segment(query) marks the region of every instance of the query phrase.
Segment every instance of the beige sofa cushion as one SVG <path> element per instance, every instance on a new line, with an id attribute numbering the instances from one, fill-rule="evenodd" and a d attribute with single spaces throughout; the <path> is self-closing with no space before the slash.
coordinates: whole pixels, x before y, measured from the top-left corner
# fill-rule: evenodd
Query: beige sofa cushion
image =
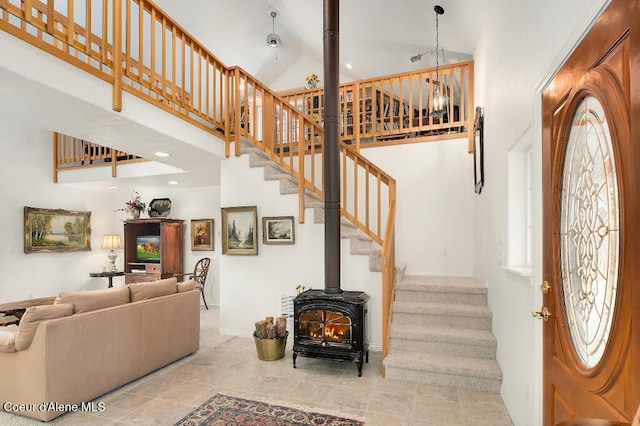
<path id="1" fill-rule="evenodd" d="M 196 289 L 196 283 L 194 279 L 193 279 L 188 280 L 183 282 L 177 283 L 177 293 L 181 293 L 189 291 Z"/>
<path id="2" fill-rule="evenodd" d="M 18 328 L 15 324 L 10 326 L 4 326 L 0 327 L 0 352 L 6 352 L 10 353 L 16 351 L 15 346 L 16 335 Z"/>
<path id="3" fill-rule="evenodd" d="M 173 277 L 156 281 L 143 283 L 133 283 L 128 285 L 130 292 L 132 302 L 140 301 L 177 293 L 177 278 Z"/>
<path id="4" fill-rule="evenodd" d="M 78 314 L 82 313 L 115 306 L 130 302 L 129 289 L 125 286 L 117 286 L 110 288 L 97 290 L 74 292 L 61 292 L 56 299 L 54 304 L 69 303 L 74 305 L 74 313 Z"/>
<path id="5" fill-rule="evenodd" d="M 63 303 L 58 304 L 37 306 L 29 307 L 25 312 L 20 321 L 15 339 L 15 350 L 19 351 L 27 349 L 30 345 L 36 332 L 39 323 L 46 320 L 69 316 L 73 314 L 74 308 L 73 304 Z"/>

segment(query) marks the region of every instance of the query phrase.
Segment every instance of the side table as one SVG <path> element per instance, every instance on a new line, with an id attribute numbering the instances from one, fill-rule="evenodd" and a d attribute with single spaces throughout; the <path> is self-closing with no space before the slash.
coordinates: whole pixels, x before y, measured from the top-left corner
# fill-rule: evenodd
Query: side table
<path id="1" fill-rule="evenodd" d="M 91 277 L 107 277 L 109 282 L 108 285 L 109 288 L 113 287 L 113 277 L 118 276 L 123 276 L 125 275 L 124 271 L 103 271 L 99 272 L 92 272 L 88 275 Z"/>

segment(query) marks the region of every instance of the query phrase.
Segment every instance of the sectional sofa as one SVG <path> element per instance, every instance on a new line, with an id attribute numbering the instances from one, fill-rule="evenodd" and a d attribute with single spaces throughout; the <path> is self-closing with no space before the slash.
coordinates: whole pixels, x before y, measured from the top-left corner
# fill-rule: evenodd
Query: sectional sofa
<path id="1" fill-rule="evenodd" d="M 194 352 L 199 349 L 200 311 L 199 299 L 200 295 L 193 281 L 178 283 L 175 278 L 149 283 L 139 283 L 92 291 L 61 293 L 53 305 L 39 306 L 28 308 L 18 326 L 0 327 L 0 407 L 3 411 L 48 421 L 68 411 L 85 410 L 99 411 L 104 407 L 95 398 Z"/>

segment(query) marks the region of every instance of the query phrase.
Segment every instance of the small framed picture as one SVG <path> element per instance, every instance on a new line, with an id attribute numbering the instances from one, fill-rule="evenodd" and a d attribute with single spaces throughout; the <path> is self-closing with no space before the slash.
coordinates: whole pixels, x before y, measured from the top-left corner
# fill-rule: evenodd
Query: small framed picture
<path id="1" fill-rule="evenodd" d="M 221 208 L 222 216 L 222 254 L 233 255 L 258 255 L 257 230 L 257 206 L 243 206 L 241 207 L 231 207 Z"/>
<path id="2" fill-rule="evenodd" d="M 214 228 L 214 219 L 191 219 L 191 251 L 214 251 L 214 236 L 213 232 Z"/>
<path id="3" fill-rule="evenodd" d="M 278 245 L 295 244 L 295 237 L 294 220 L 293 216 L 282 216 L 278 217 L 263 217 L 263 243 L 269 245 Z"/>

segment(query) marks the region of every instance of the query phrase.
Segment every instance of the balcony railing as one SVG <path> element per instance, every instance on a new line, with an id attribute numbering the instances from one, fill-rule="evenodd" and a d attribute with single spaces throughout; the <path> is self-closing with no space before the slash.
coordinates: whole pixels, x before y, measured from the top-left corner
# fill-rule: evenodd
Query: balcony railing
<path id="1" fill-rule="evenodd" d="M 58 173 L 62 171 L 90 167 L 96 167 L 108 165 L 112 167 L 112 177 L 117 177 L 117 165 L 148 161 L 143 158 L 77 138 L 61 134 L 56 132 L 53 139 L 54 143 L 54 182 L 58 182 Z"/>
<path id="2" fill-rule="evenodd" d="M 304 222 L 305 194 L 323 195 L 323 136 L 320 112 L 305 111 L 305 103 L 309 100 L 311 108 L 319 108 L 322 90 L 302 94 L 302 105 L 292 97 L 282 97 L 238 67 L 228 68 L 201 44 L 152 2 L 144 0 L 94 0 L 90 1 L 58 0 L 0 0 L 0 29 L 13 35 L 113 85 L 113 110 L 121 111 L 123 90 L 224 139 L 226 156 L 230 155 L 233 142 L 235 155 L 240 155 L 240 141 L 249 141 L 259 147 L 277 163 L 299 180 L 299 220 Z M 360 155 L 357 150 L 366 144 L 398 142 L 394 132 L 426 140 L 435 136 L 429 132 L 443 133 L 455 128 L 467 132 L 472 126 L 472 62 L 442 69 L 441 90 L 450 89 L 449 116 L 437 122 L 425 113 L 432 101 L 428 82 L 434 81 L 433 70 L 425 70 L 415 75 L 399 75 L 343 85 L 341 89 L 343 110 L 342 179 L 342 214 L 382 246 L 383 354 L 387 350 L 395 277 L 395 231 L 396 181 Z M 73 163 L 110 160 L 115 164 L 124 153 L 114 150 L 102 151 L 95 145 L 84 141 L 61 138 L 55 144 L 56 170 Z M 393 114 L 384 113 L 387 103 Z M 369 108 L 372 115 L 368 123 L 366 114 Z M 313 103 L 317 94 L 318 106 Z"/>
<path id="3" fill-rule="evenodd" d="M 341 139 L 344 143 L 355 146 L 356 151 L 363 147 L 427 141 L 466 137 L 470 139 L 474 119 L 473 86 L 473 61 L 468 61 L 439 67 L 413 71 L 342 84 L 340 88 L 341 130 Z M 319 88 L 287 91 L 282 96 L 317 123 L 321 123 L 324 113 L 324 91 Z M 446 94 L 444 107 L 438 115 L 433 113 L 435 87 L 441 93 Z"/>

